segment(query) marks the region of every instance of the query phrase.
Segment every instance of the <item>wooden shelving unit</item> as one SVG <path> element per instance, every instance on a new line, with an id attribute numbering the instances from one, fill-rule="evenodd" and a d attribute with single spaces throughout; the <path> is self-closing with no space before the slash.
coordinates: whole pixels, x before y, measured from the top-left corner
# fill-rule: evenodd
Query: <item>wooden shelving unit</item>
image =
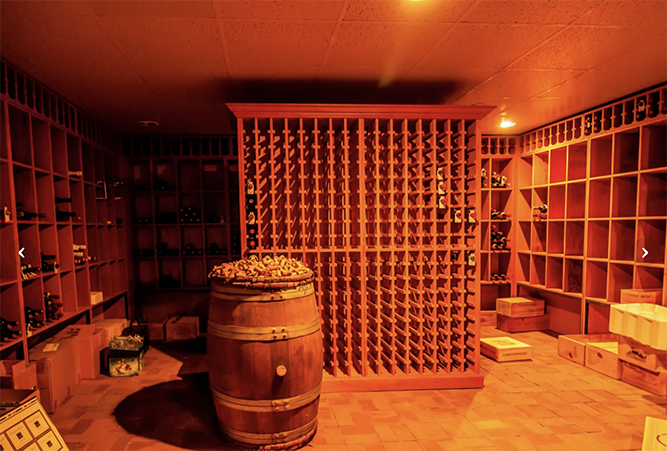
<path id="1" fill-rule="evenodd" d="M 228 136 L 192 137 L 169 136 L 165 137 L 127 137 L 124 142 L 124 152 L 129 161 L 131 200 L 132 239 L 134 254 L 134 274 L 135 288 L 144 291 L 157 291 L 202 290 L 208 286 L 208 274 L 216 264 L 241 258 L 241 235 L 239 219 L 239 196 L 238 163 L 236 138 Z"/>
<path id="2" fill-rule="evenodd" d="M 665 109 L 666 87 L 660 87 L 523 135 L 520 139 L 520 152 L 515 159 L 519 185 L 515 188 L 517 217 L 517 247 L 513 260 L 518 269 L 514 275 L 520 292 L 547 296 L 560 295 L 559 299 L 569 299 L 579 312 L 580 331 L 595 333 L 608 331 L 609 306 L 620 301 L 620 290 L 626 288 L 661 288 L 667 296 L 665 251 L 667 236 L 667 113 Z M 548 204 L 548 219 L 541 220 L 533 216 L 533 207 Z M 551 320 L 553 330 L 571 329 L 571 324 L 565 326 L 557 316 Z M 642 248 L 650 251 L 644 259 Z"/>
<path id="3" fill-rule="evenodd" d="M 317 272 L 316 291 L 322 318 L 325 354 L 325 390 L 367 390 L 460 387 L 478 387 L 482 385 L 479 363 L 480 226 L 474 216 L 482 192 L 478 175 L 481 159 L 477 120 L 487 114 L 491 107 L 437 107 L 333 105 L 277 105 L 231 104 L 230 108 L 238 119 L 238 127 L 243 249 L 259 254 L 286 255 L 300 259 Z"/>
<path id="4" fill-rule="evenodd" d="M 0 239 L 2 243 L 0 269 L 1 316 L 6 320 L 18 322 L 22 337 L 0 344 L 0 358 L 26 359 L 29 347 L 68 322 L 91 322 L 100 317 L 126 317 L 128 266 L 125 250 L 127 246 L 125 213 L 127 196 L 122 180 L 126 177 L 122 159 L 114 151 L 119 148 L 113 136 L 107 133 L 82 112 L 3 61 L 2 66 L 0 134 L 1 138 L 0 167 L 0 208 L 9 211 L 9 220 L 0 219 Z M 59 297 L 61 317 L 27 333 L 25 307 L 40 311 L 45 309 L 45 292 Z M 23 278 L 21 264 L 27 264 L 42 269 L 42 254 L 53 255 L 60 268 Z M 102 291 L 103 303 L 91 305 L 91 291 Z M 75 245 L 84 245 L 83 260 L 75 257 Z M 75 212 L 74 217 L 63 217 L 58 211 Z M 18 210 L 39 215 L 18 217 Z M 56 198 L 71 198 L 71 201 L 56 203 Z M 44 322 L 47 316 L 43 313 L 36 318 Z M 24 259 L 18 255 L 22 248 Z"/>

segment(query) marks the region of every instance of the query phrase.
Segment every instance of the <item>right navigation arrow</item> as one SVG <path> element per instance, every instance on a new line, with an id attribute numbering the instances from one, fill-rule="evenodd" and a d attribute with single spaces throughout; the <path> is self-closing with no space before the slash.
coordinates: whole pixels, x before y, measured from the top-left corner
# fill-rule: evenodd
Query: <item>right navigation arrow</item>
<path id="1" fill-rule="evenodd" d="M 643 253 L 642 258 L 643 258 L 647 257 L 645 256 L 648 255 L 648 251 L 644 248 L 642 246 L 642 250 L 644 251 L 644 255 Z"/>

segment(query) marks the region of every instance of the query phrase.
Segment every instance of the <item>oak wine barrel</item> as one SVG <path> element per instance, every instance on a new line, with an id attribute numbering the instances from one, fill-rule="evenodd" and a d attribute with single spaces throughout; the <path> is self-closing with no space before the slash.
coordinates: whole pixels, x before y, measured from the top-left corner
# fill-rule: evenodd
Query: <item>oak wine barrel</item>
<path id="1" fill-rule="evenodd" d="M 221 428 L 231 439 L 246 446 L 263 449 L 294 449 L 306 444 L 316 432 L 323 363 L 323 353 L 320 317 L 314 291 L 312 271 L 309 275 L 289 280 L 264 280 L 259 283 L 232 283 L 211 277 L 211 287 L 207 340 L 210 386 Z"/>

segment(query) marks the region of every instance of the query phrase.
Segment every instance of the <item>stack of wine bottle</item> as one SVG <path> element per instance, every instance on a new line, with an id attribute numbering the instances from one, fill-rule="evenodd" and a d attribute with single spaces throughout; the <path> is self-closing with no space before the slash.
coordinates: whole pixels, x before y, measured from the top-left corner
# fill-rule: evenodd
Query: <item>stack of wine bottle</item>
<path id="1" fill-rule="evenodd" d="M 492 273 L 490 277 L 491 277 L 491 281 L 506 281 L 506 274 L 502 273 Z"/>
<path id="2" fill-rule="evenodd" d="M 491 212 L 491 220 L 504 220 L 508 219 L 510 215 L 506 214 L 505 212 L 492 209 Z"/>
<path id="3" fill-rule="evenodd" d="M 56 221 L 61 222 L 66 222 L 70 220 L 70 219 L 75 220 L 80 220 L 80 217 L 78 217 L 76 212 L 70 211 L 62 211 L 56 207 Z M 57 195 L 55 198 L 55 204 L 70 203 L 72 202 L 72 198 L 59 197 Z"/>
<path id="4" fill-rule="evenodd" d="M 74 263 L 77 265 L 85 264 L 87 262 L 96 260 L 94 256 L 85 256 L 86 245 L 73 244 L 74 256 Z"/>
<path id="5" fill-rule="evenodd" d="M 212 210 L 207 212 L 206 217 L 206 223 L 217 224 L 221 223 L 225 224 L 225 216 L 219 214 L 215 211 Z"/>
<path id="6" fill-rule="evenodd" d="M 37 217 L 41 218 L 45 218 L 47 216 L 43 214 L 30 212 L 25 210 L 24 207 L 23 202 L 16 202 L 17 212 L 16 219 L 20 221 L 31 221 Z"/>
<path id="7" fill-rule="evenodd" d="M 209 245 L 206 252 L 207 255 L 227 255 L 227 249 L 225 248 L 220 248 L 218 244 L 214 242 Z"/>
<path id="8" fill-rule="evenodd" d="M 544 204 L 540 206 L 533 207 L 533 219 L 536 221 L 540 221 L 549 219 L 548 218 L 548 208 L 547 204 Z"/>
<path id="9" fill-rule="evenodd" d="M 37 276 L 41 271 L 41 268 L 33 267 L 29 264 L 21 264 L 21 275 L 23 280 L 27 280 Z"/>
<path id="10" fill-rule="evenodd" d="M 33 309 L 25 305 L 24 309 L 26 322 L 26 331 L 28 335 L 31 335 L 33 330 L 43 327 L 45 324 L 43 314 L 44 316 L 44 310 Z"/>
<path id="11" fill-rule="evenodd" d="M 180 223 L 201 223 L 201 217 L 200 213 L 196 208 L 192 207 L 181 207 L 180 210 Z"/>
<path id="12" fill-rule="evenodd" d="M 148 224 L 152 223 L 152 218 L 150 217 L 135 217 L 132 219 L 132 223 L 135 224 Z"/>
<path id="13" fill-rule="evenodd" d="M 22 333 L 20 329 L 19 322 L 17 321 L 6 320 L 5 318 L 0 318 L 0 333 L 2 342 L 9 342 L 13 340 L 21 337 Z"/>
<path id="14" fill-rule="evenodd" d="M 178 256 L 179 250 L 176 248 L 169 248 L 168 244 L 164 242 L 159 242 L 156 248 L 158 256 Z M 150 250 L 151 255 L 136 255 L 141 257 L 148 256 L 152 256 L 154 251 Z M 140 253 L 147 252 L 146 250 L 139 250 Z"/>
<path id="15" fill-rule="evenodd" d="M 491 187 L 494 188 L 508 188 L 511 186 L 510 185 L 507 181 L 507 177 L 498 175 L 496 172 L 493 172 L 491 178 Z"/>
<path id="16" fill-rule="evenodd" d="M 42 272 L 45 273 L 50 272 L 59 273 L 59 264 L 55 261 L 56 255 L 45 254 L 43 253 L 41 254 L 42 266 Z"/>
<path id="17" fill-rule="evenodd" d="M 45 292 L 44 297 L 46 317 L 46 322 L 52 322 L 62 318 L 64 316 L 61 310 L 63 304 L 59 300 L 59 295 L 54 295 L 49 292 Z"/>
<path id="18" fill-rule="evenodd" d="M 507 245 L 508 245 L 507 237 L 505 235 L 502 231 L 500 231 L 496 225 L 491 225 L 491 250 L 504 250 L 508 249 Z"/>
<path id="19" fill-rule="evenodd" d="M 187 244 L 185 248 L 182 251 L 182 255 L 187 256 L 193 256 L 202 255 L 203 251 L 202 249 L 195 248 L 195 246 L 191 244 Z"/>

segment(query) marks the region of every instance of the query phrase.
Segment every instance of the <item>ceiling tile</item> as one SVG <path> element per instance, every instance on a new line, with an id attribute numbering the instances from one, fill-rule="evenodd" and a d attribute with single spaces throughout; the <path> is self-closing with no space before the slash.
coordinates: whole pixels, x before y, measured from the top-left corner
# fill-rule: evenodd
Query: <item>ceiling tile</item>
<path id="1" fill-rule="evenodd" d="M 100 17 L 160 17 L 164 18 L 168 17 L 177 18 L 215 18 L 215 11 L 210 0 L 175 0 L 161 1 L 157 0 L 139 1 L 124 1 L 88 0 L 87 4 L 96 15 Z"/>
<path id="2" fill-rule="evenodd" d="M 250 62 L 244 62 L 234 66 L 233 78 L 238 79 L 249 79 L 253 80 L 264 79 L 280 79 L 284 80 L 289 79 L 316 79 L 320 69 L 320 65 L 308 65 L 304 66 L 298 65 L 270 64 L 265 64 L 254 61 Z"/>
<path id="3" fill-rule="evenodd" d="M 434 83 L 443 82 L 450 82 L 450 88 L 444 97 L 438 99 L 434 99 L 434 103 L 450 103 L 456 100 L 494 74 L 498 71 L 495 69 L 479 69 L 462 67 L 462 66 L 451 65 L 449 68 L 437 69 L 430 67 L 421 67 L 413 70 L 402 80 L 406 82 Z"/>
<path id="4" fill-rule="evenodd" d="M 271 1 L 267 0 L 239 1 L 224 0 L 220 1 L 214 0 L 213 2 L 219 18 L 226 19 L 263 20 L 269 19 L 274 20 L 337 20 L 341 12 L 344 1 L 308 1 L 304 0 L 296 1 Z"/>
<path id="5" fill-rule="evenodd" d="M 335 25 L 335 22 L 286 22 L 264 21 L 221 21 L 227 46 L 229 59 L 228 63 L 232 77 L 236 75 L 236 70 L 240 73 L 247 73 L 246 67 L 258 67 L 265 66 L 306 67 L 319 66 L 322 62 Z"/>
<path id="6" fill-rule="evenodd" d="M 319 73 L 319 79 L 340 80 L 376 80 L 380 83 L 387 84 L 403 78 L 410 68 L 409 66 L 392 67 L 374 66 L 355 65 L 353 66 L 323 66 Z"/>
<path id="7" fill-rule="evenodd" d="M 597 2 L 577 1 L 538 1 L 517 0 L 513 1 L 479 1 L 461 21 L 463 22 L 518 24 L 568 24 L 588 12 L 596 6 Z"/>
<path id="8" fill-rule="evenodd" d="M 215 79 L 226 76 L 227 72 L 218 24 L 215 19 L 133 18 L 108 17 L 100 19 L 110 35 L 122 48 L 124 53 L 148 80 L 181 79 L 181 86 L 188 86 L 191 76 L 196 83 L 203 78 Z"/>
<path id="9" fill-rule="evenodd" d="M 608 0 L 602 2 L 589 14 L 582 17 L 575 22 L 578 24 L 612 26 L 627 26 L 643 28 L 660 28 L 664 29 L 667 24 L 667 2 L 664 0 L 653 0 L 645 1 L 635 0 L 629 1 L 625 0 L 617 1 L 613 1 Z"/>
<path id="10" fill-rule="evenodd" d="M 491 79 L 487 80 L 475 88 L 465 96 L 477 102 L 482 101 L 486 98 L 501 97 L 508 97 L 526 99 L 536 96 L 570 79 L 582 74 L 584 71 L 558 70 L 523 70 L 505 69 L 494 75 Z"/>
<path id="11" fill-rule="evenodd" d="M 506 97 L 485 97 L 482 101 L 478 97 L 467 95 L 449 103 L 453 105 L 481 105 L 494 106 L 497 108 L 491 113 L 503 112 L 517 105 L 527 101 L 527 99 L 516 97 L 512 98 Z"/>
<path id="12" fill-rule="evenodd" d="M 326 59 L 324 64 L 328 66 L 373 66 L 382 67 L 389 71 L 402 66 L 413 66 L 444 34 L 451 25 L 436 24 L 359 22 L 342 23 L 334 36 Z"/>
<path id="13" fill-rule="evenodd" d="M 512 64 L 510 68 L 541 69 L 565 69 L 584 70 L 591 69 L 609 60 L 619 53 L 623 53 L 649 43 L 653 37 L 636 28 L 574 26 L 565 30 L 534 51 Z"/>
<path id="14" fill-rule="evenodd" d="M 430 0 L 417 1 L 395 0 L 368 0 L 364 1 L 348 1 L 343 20 L 348 21 L 389 21 L 440 22 L 457 22 L 467 10 L 469 10 L 473 3 L 465 0 L 452 1 Z"/>
<path id="15" fill-rule="evenodd" d="M 561 26 L 516 25 L 458 24 L 455 24 L 441 41 L 428 52 L 415 68 L 415 71 L 445 72 L 452 66 L 467 68 L 503 68 L 559 30 Z"/>

